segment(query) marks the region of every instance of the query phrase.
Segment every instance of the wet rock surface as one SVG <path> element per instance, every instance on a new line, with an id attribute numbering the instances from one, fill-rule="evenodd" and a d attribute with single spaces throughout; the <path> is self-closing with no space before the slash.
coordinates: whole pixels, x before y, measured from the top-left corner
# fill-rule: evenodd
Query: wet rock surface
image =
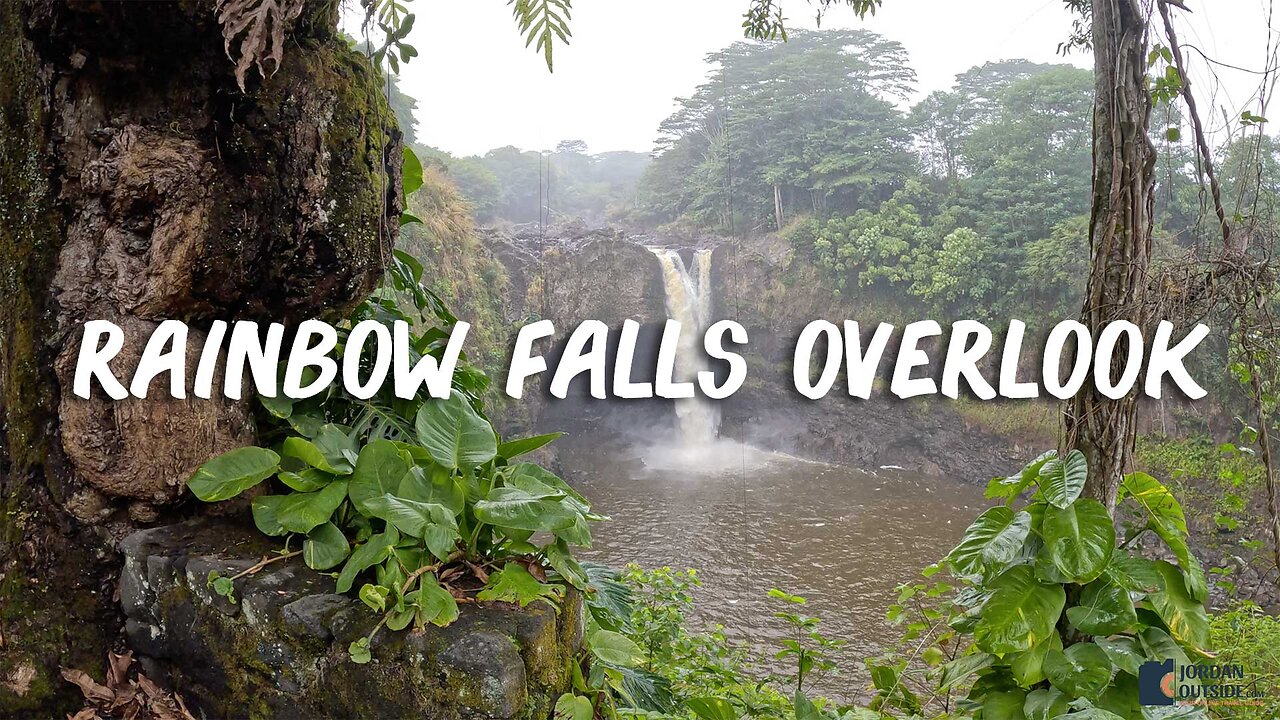
<path id="1" fill-rule="evenodd" d="M 571 593 L 559 611 L 539 602 L 522 609 L 504 603 L 463 604 L 460 619 L 446 628 L 429 627 L 422 631 L 379 631 L 372 645 L 372 662 L 360 666 L 349 659 L 347 645 L 374 630 L 379 618 L 358 600 L 333 593 L 333 579 L 305 568 L 300 558 L 275 563 L 235 581 L 234 602 L 215 593 L 207 582 L 210 571 L 228 577 L 251 567 L 278 548 L 251 528 L 204 519 L 133 533 L 119 545 L 124 558 L 120 594 L 130 646 L 164 673 L 169 684 L 211 718 L 375 718 L 423 717 L 435 720 L 545 718 L 569 682 L 570 664 L 582 641 L 582 611 L 579 596 Z"/>
<path id="2" fill-rule="evenodd" d="M 565 335 L 586 318 L 599 320 L 613 328 L 630 318 L 644 324 L 665 322 L 666 316 L 661 272 L 653 254 L 646 246 L 652 238 L 630 235 L 610 228 L 589 229 L 583 226 L 572 225 L 541 230 L 536 226 L 518 226 L 509 232 L 484 230 L 484 243 L 506 269 L 511 287 L 509 317 L 536 317 L 553 320 L 558 334 Z"/>
<path id="3" fill-rule="evenodd" d="M 568 332 L 585 319 L 600 319 L 616 333 L 625 319 L 642 323 L 634 381 L 651 381 L 657 336 L 667 317 L 660 266 L 649 247 L 677 248 L 687 266 L 697 249 L 712 249 L 712 320 L 733 319 L 745 325 L 751 341 L 743 351 L 749 367 L 747 385 L 720 404 L 723 436 L 743 440 L 758 447 L 866 469 L 892 465 L 914 473 L 980 483 L 1011 471 L 1044 449 L 1024 446 L 969 425 L 945 403 L 908 402 L 878 392 L 869 400 L 851 400 L 838 389 L 821 401 L 809 401 L 793 389 L 790 366 L 796 340 L 803 326 L 814 319 L 855 319 L 874 326 L 874 311 L 834 297 L 830 284 L 812 267 L 796 260 L 791 244 L 773 235 L 748 240 L 672 234 L 636 234 L 617 229 L 568 224 L 541 228 L 535 225 L 484 231 L 484 244 L 505 267 L 511 285 L 509 318 L 547 318 L 555 322 L 559 344 L 544 351 L 554 361 Z M 582 381 L 574 381 L 565 400 L 548 396 L 546 372 L 539 383 L 528 383 L 524 400 L 533 421 L 519 428 L 526 434 L 559 430 L 636 440 L 671 425 L 675 417 L 670 400 L 594 400 L 585 394 Z M 614 359 L 611 335 L 610 363 Z"/>

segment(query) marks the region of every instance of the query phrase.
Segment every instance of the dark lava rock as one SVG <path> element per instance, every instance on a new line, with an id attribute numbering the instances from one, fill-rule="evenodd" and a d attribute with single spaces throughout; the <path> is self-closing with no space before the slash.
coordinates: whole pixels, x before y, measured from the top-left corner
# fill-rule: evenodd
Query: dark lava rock
<path id="1" fill-rule="evenodd" d="M 251 528 L 204 519 L 132 533 L 119 546 L 125 558 L 120 591 L 129 642 L 149 666 L 168 675 L 157 679 L 168 684 L 211 718 L 431 718 L 435 720 L 547 718 L 557 697 L 569 687 L 571 663 L 581 645 L 583 616 L 580 596 L 571 592 L 558 610 L 539 602 L 522 609 L 503 603 L 463 606 L 460 618 L 450 627 L 398 632 L 380 630 L 373 644 L 373 661 L 361 666 L 350 661 L 346 645 L 374 629 L 379 618 L 360 602 L 332 592 L 332 579 L 308 569 L 298 558 L 276 563 L 235 581 L 234 601 L 217 595 L 208 584 L 210 572 L 233 576 L 278 549 Z"/>

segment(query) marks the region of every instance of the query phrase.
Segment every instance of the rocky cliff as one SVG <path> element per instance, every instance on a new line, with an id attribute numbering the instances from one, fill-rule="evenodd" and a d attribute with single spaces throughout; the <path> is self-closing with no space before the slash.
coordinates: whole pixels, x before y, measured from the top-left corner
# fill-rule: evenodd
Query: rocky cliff
<path id="1" fill-rule="evenodd" d="M 638 358 L 651 358 L 666 314 L 660 266 L 650 247 L 678 248 L 687 263 L 694 249 L 712 248 L 713 319 L 735 319 L 747 328 L 751 339 L 745 351 L 749 367 L 747 386 L 722 403 L 722 433 L 767 448 L 868 469 L 891 464 L 912 471 L 979 483 L 1007 471 L 1040 450 L 1022 447 L 968 423 L 944 401 L 915 402 L 880 396 L 864 401 L 833 393 L 823 401 L 810 401 L 792 390 L 790 365 L 799 330 L 813 319 L 857 319 L 865 324 L 894 319 L 894 307 L 856 307 L 837 301 L 818 269 L 799 258 L 785 242 L 771 235 L 750 240 L 633 234 L 614 229 L 590 229 L 580 226 L 542 228 L 534 226 L 482 231 L 482 245 L 505 269 L 507 306 L 502 313 L 510 324 L 508 342 L 521 323 L 542 318 L 554 321 L 558 339 L 543 351 L 553 360 L 567 333 L 584 319 L 599 319 L 616 330 L 628 317 L 643 324 Z M 630 429 L 670 421 L 671 403 L 661 400 L 595 401 L 572 389 L 568 399 L 548 401 L 544 382 L 542 391 L 526 392 L 529 402 L 517 425 L 526 429 L 625 434 Z M 635 380 L 647 379 L 640 359 Z"/>

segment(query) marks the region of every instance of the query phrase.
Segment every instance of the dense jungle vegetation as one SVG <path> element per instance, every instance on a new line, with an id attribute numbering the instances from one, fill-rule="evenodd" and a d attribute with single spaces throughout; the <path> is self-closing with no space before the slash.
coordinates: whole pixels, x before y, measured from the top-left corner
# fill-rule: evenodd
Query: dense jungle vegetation
<path id="1" fill-rule="evenodd" d="M 590 154 L 582 141 L 565 141 L 549 152 L 500 147 L 480 157 L 452 157 L 440 151 L 425 151 L 471 203 L 479 223 L 522 222 L 580 217 L 640 228 L 660 228 L 745 236 L 778 230 L 828 273 L 838 295 L 891 297 L 907 318 L 925 313 L 940 317 L 989 319 L 1019 317 L 1035 327 L 1076 313 L 1087 269 L 1093 75 L 1078 67 L 1013 59 L 989 62 L 957 74 L 954 86 L 907 107 L 916 79 L 902 45 L 864 29 L 791 33 L 786 42 L 740 42 L 708 56 L 709 78 L 661 125 L 651 160 L 630 151 Z M 1165 102 L 1154 109 L 1152 138 L 1159 156 L 1156 175 L 1157 251 L 1170 260 L 1212 243 L 1216 230 L 1207 196 L 1202 192 L 1190 133 L 1176 104 Z M 1264 243 L 1272 234 L 1280 159 L 1275 143 L 1246 116 L 1233 124 L 1217 147 L 1216 167 L 1228 213 L 1248 225 L 1252 239 Z M 1149 72 L 1162 77 L 1169 65 L 1157 52 Z"/>
<path id="2" fill-rule="evenodd" d="M 903 47 L 874 33 L 852 30 L 784 33 L 778 0 L 750 0 L 743 27 L 749 39 L 711 55 L 710 78 L 661 125 L 655 154 L 600 153 L 569 140 L 549 152 L 505 147 L 462 159 L 425 147 L 413 132 L 413 98 L 379 81 L 418 53 L 408 42 L 414 18 L 402 0 L 367 0 L 361 6 L 386 38 L 362 48 L 330 36 L 338 11 L 330 4 L 301 26 L 324 29 L 323 43 L 285 43 L 304 2 L 264 3 L 218 2 L 222 37 L 201 46 L 208 57 L 234 56 L 209 93 L 254 96 L 287 57 L 323 49 L 321 60 L 289 70 L 307 81 L 336 65 L 357 76 L 343 105 L 360 110 L 340 126 L 367 141 L 354 187 L 369 201 L 352 212 L 381 244 L 334 260 L 338 269 L 360 266 L 347 297 L 320 297 L 280 264 L 281 286 L 314 303 L 288 307 L 300 318 L 328 309 L 343 317 L 325 353 L 345 351 L 370 375 L 377 358 L 358 338 L 405 332 L 414 362 L 444 356 L 459 304 L 483 319 L 479 353 L 462 364 L 446 397 L 398 397 L 387 387 L 362 397 L 332 387 L 308 400 L 256 397 L 252 431 L 165 488 L 209 502 L 248 500 L 238 511 L 284 547 L 237 575 L 207 574 L 208 588 L 234 604 L 243 576 L 295 557 L 364 604 L 378 624 L 347 645 L 343 663 L 376 663 L 379 637 L 453 624 L 471 602 L 562 605 L 567 598 L 584 597 L 583 644 L 564 669 L 566 690 L 555 703 L 555 720 L 852 720 L 922 718 L 1117 720 L 1276 716 L 1275 696 L 1245 709 L 1149 708 L 1137 705 L 1137 681 L 1146 662 L 1235 662 L 1266 684 L 1277 681 L 1277 621 L 1249 599 L 1274 584 L 1260 506 L 1280 395 L 1271 308 L 1277 292 L 1269 264 L 1278 155 L 1259 115 L 1233 117 L 1212 158 L 1194 148 L 1176 99 L 1183 84 L 1176 47 L 1147 46 L 1147 22 L 1128 0 L 1066 0 L 1079 17 L 1068 47 L 1089 44 L 1098 54 L 1129 53 L 1092 71 L 1013 60 L 983 64 L 909 109 L 915 78 Z M 903 584 L 885 619 L 901 630 L 901 644 L 864 662 L 870 684 L 830 694 L 817 686 L 848 671 L 835 659 L 843 641 L 825 634 L 803 598 L 776 587 L 766 593 L 786 634 L 776 647 L 745 645 L 692 620 L 696 572 L 599 567 L 574 557 L 603 518 L 577 489 L 529 456 L 558 439 L 558 433 L 502 438 L 488 416 L 490 379 L 476 363 L 500 361 L 502 267 L 485 254 L 476 224 L 556 221 L 572 217 L 745 241 L 774 234 L 788 241 L 794 261 L 818 269 L 834 306 L 870 298 L 907 316 L 1022 318 L 1034 325 L 1080 315 L 1092 328 L 1157 309 L 1177 311 L 1206 264 L 1237 313 L 1217 340 L 1225 436 L 1143 437 L 1137 445 L 1134 400 L 1069 400 L 1050 450 L 985 485 L 986 505 L 953 549 Z M 41 674 L 57 668 L 66 643 L 97 626 L 80 651 L 102 657 L 120 620 L 114 580 L 111 549 L 102 521 L 115 510 L 118 532 L 203 512 L 193 503 L 173 509 L 100 494 L 102 513 L 64 497 L 86 467 L 60 461 L 75 418 L 34 413 L 44 429 L 20 459 L 18 437 L 5 434 L 2 598 L 10 608 L 0 650 L 38 648 Z M 57 153 L 90 145 L 69 95 L 49 96 L 54 41 L 35 46 L 15 29 L 26 17 L 0 27 L 14 65 L 26 67 L 22 110 L 76 142 L 42 142 L 23 162 L 51 186 L 114 173 L 86 171 Z M 0 324 L 5 340 L 22 339 L 21 368 L 39 367 L 55 353 L 34 343 L 59 296 L 51 263 L 23 282 L 26 325 Z M 551 67 L 554 44 L 567 41 L 570 0 L 513 0 L 516 26 Z M 341 152 L 325 146 L 290 166 L 227 147 L 234 168 L 265 166 L 263 178 L 229 175 L 219 187 L 272 188 L 282 166 L 344 170 Z M 89 193 L 82 212 L 54 212 L 52 199 L 27 191 L 23 212 L 57 219 L 50 248 L 94 234 L 75 224 L 110 204 Z M 332 207 L 301 192 L 292 201 L 225 214 L 234 238 L 264 232 L 248 220 Z M 255 294 L 278 278 L 243 275 L 231 296 L 268 312 L 285 301 Z M 24 654 L 25 688 L 0 688 L 29 708 L 53 695 Z M 328 213 L 279 229 L 280 258 L 312 257 L 291 233 Z M 253 114 L 233 133 L 241 139 L 272 131 L 273 144 L 291 149 L 294 126 L 249 130 Z M 1215 164 L 1226 209 L 1217 221 L 1201 175 Z M 1113 282 L 1130 265 L 1165 282 L 1152 288 Z M 1146 114 L 1153 102 L 1154 195 L 1147 175 Z M 814 0 L 868 14 L 881 0 Z M 1113 181 L 1134 193 L 1127 207 L 1097 189 Z M 113 298 L 114 287 L 95 275 L 83 295 Z M 185 124 L 148 116 L 144 126 L 186 133 Z M 86 58 L 58 56 L 58 71 L 74 76 Z M 223 168 L 217 137 L 202 154 L 209 168 Z M 13 172 L 0 167 L 3 197 L 17 197 Z M 105 68 L 152 68 L 145 53 Z M 113 243 L 154 228 L 132 219 Z M 181 196 L 142 183 L 149 203 Z M 81 718 L 116 713 L 100 696 Z M 68 622 L 78 603 L 102 613 Z M 123 284 L 147 275 L 147 267 L 120 272 Z M 1220 232 L 1231 256 L 1210 256 Z M 59 387 L 53 376 L 41 376 L 33 391 Z M 44 633 L 51 616 L 73 630 Z M 1141 211 L 1149 197 L 1157 199 L 1153 223 Z M 27 269 L 4 257 L 7 278 Z M 1228 223 L 1250 253 L 1230 245 Z M 1115 105 L 1095 93 L 1111 82 Z M 199 424 L 172 422 L 170 437 Z M 87 96 L 120 102 L 118 90 Z M 146 429 L 163 425 L 141 408 Z"/>
<path id="3" fill-rule="evenodd" d="M 477 158 L 423 149 L 440 182 L 457 186 L 480 224 L 603 220 L 631 228 L 746 238 L 777 232 L 789 243 L 798 261 L 818 268 L 841 308 L 866 299 L 906 317 L 1022 319 L 1035 329 L 1075 315 L 1088 277 L 1093 73 L 1068 65 L 998 60 L 959 73 L 954 86 L 906 107 L 916 79 L 902 45 L 864 30 L 793 32 L 785 42 L 741 42 L 709 56 L 709 79 L 662 124 L 651 159 L 624 152 L 590 155 L 582 142 L 566 141 L 547 153 L 502 147 Z M 980 717 L 1071 717 L 1149 717 L 1123 699 L 1132 694 L 1129 651 L 1160 658 L 1178 644 L 1213 648 L 1232 661 L 1270 669 L 1277 660 L 1263 639 L 1276 634 L 1276 622 L 1250 601 L 1271 575 L 1262 521 L 1263 470 L 1254 453 L 1258 437 L 1241 389 L 1250 382 L 1236 337 L 1222 332 L 1199 358 L 1214 382 L 1218 423 L 1193 410 L 1139 439 L 1135 464 L 1167 480 L 1184 506 L 1148 474 L 1129 475 L 1130 497 L 1159 495 L 1179 509 L 1154 522 L 1191 578 L 1202 572 L 1181 536 L 1210 558 L 1208 571 L 1221 591 L 1219 615 L 1194 609 L 1208 596 L 1198 580 L 1171 600 L 1167 584 L 1183 581 L 1175 565 L 1137 570 L 1146 580 L 1115 580 L 1130 570 L 1059 569 L 1060 582 L 1081 584 L 1107 619 L 1071 617 L 1076 629 L 1102 636 L 1131 629 L 1129 602 L 1137 602 L 1140 631 L 1118 645 L 1099 638 L 1096 650 L 1068 643 L 1069 669 L 1048 670 L 1054 649 L 963 638 L 978 608 L 952 604 L 950 584 L 908 582 L 888 618 L 904 628 L 903 652 L 867 660 L 876 695 L 870 711 L 804 698 L 805 676 L 839 672 L 828 653 L 840 643 L 819 633 L 817 619 L 795 613 L 804 600 L 777 590 L 778 622 L 795 626 L 796 636 L 777 652 L 733 644 L 720 629 L 700 630 L 686 621 L 697 583 L 695 574 L 629 569 L 622 579 L 646 602 L 618 627 L 636 643 L 665 697 L 699 718 L 924 715 L 976 712 Z M 1157 153 L 1155 263 L 1173 266 L 1206 254 L 1219 233 L 1187 122 L 1163 83 L 1176 76 L 1169 50 L 1157 45 L 1148 61 L 1155 104 L 1151 137 Z M 1213 162 L 1231 220 L 1268 254 L 1274 234 L 1278 148 L 1259 128 L 1265 119 L 1245 112 L 1218 141 Z M 991 555 L 1038 551 L 1033 542 L 1019 550 L 1021 519 L 979 520 L 950 560 L 951 571 L 978 583 L 970 591 L 990 598 Z M 1054 443 L 1058 423 L 1047 406 L 1017 412 L 962 403 L 962 414 L 1014 436 Z M 1041 527 L 1046 506 L 1102 519 L 1069 492 L 1054 501 L 1044 485 L 1031 504 L 1031 537 L 1051 545 L 1053 531 Z M 1008 479 L 1022 485 L 1049 482 L 1042 460 Z M 1116 530 L 1098 530 L 1098 562 L 1105 564 Z M 639 716 L 666 718 L 673 708 L 650 695 L 651 706 Z M 1018 603 L 1055 603 L 1039 588 L 1018 596 Z M 1095 665 L 1112 667 L 1107 681 L 1083 680 Z M 1027 651 L 1003 676 L 997 657 Z M 1176 614 L 1150 626 L 1145 609 Z M 1267 717 L 1260 708 L 1223 717 Z M 1166 594 L 1141 600 L 1153 582 Z"/>

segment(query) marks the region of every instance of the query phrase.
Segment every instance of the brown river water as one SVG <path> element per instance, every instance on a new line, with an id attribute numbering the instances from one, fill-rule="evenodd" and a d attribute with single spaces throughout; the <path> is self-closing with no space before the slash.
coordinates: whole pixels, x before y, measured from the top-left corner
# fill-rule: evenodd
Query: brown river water
<path id="1" fill-rule="evenodd" d="M 568 478 L 584 492 L 596 510 L 613 518 L 593 528 L 594 548 L 583 555 L 616 567 L 632 561 L 644 567 L 697 568 L 704 587 L 696 594 L 696 623 L 722 623 L 733 637 L 768 655 L 784 629 L 773 616 L 779 601 L 765 598 L 771 587 L 810 598 L 803 612 L 821 617 L 823 633 L 849 643 L 840 656 L 843 680 L 822 689 L 839 696 L 853 696 L 865 682 L 861 659 L 875 655 L 894 642 L 898 632 L 883 619 L 900 583 L 920 581 L 920 570 L 943 556 L 958 540 L 969 522 L 987 506 L 980 488 L 943 479 L 912 476 L 890 468 L 858 469 L 812 462 L 760 451 L 725 440 L 695 449 L 605 447 L 588 441 L 561 447 L 561 462 Z"/>

